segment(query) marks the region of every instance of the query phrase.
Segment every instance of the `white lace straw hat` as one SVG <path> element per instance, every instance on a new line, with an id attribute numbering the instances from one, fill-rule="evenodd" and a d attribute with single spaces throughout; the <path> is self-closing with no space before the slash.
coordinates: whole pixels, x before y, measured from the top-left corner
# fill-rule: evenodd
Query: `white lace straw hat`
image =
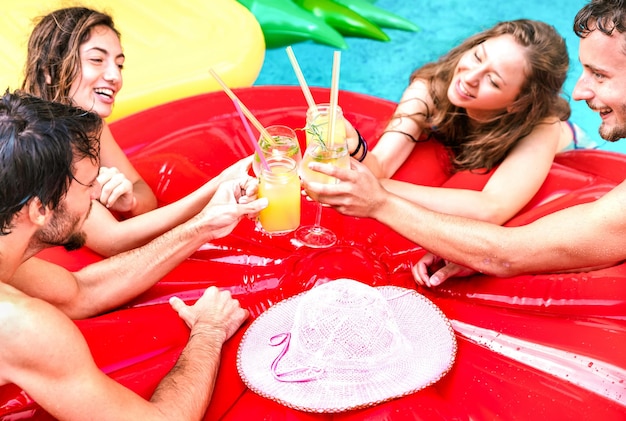
<path id="1" fill-rule="evenodd" d="M 438 307 L 415 291 L 394 286 L 372 287 L 350 279 L 339 279 L 319 286 L 278 303 L 259 316 L 249 327 L 242 339 L 238 352 L 237 365 L 243 381 L 252 391 L 289 407 L 308 412 L 331 413 L 366 407 L 413 393 L 435 383 L 451 369 L 456 353 L 456 340 L 450 324 Z"/>

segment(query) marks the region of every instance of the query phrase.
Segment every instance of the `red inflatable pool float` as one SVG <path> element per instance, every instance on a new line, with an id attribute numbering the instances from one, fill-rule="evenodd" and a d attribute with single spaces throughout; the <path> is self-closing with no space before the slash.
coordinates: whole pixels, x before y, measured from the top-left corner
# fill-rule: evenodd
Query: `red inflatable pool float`
<path id="1" fill-rule="evenodd" d="M 506 279 L 481 276 L 451 280 L 435 290 L 418 290 L 440 307 L 455 329 L 458 349 L 454 367 L 442 380 L 420 392 L 367 409 L 337 414 L 311 414 L 287 408 L 247 390 L 236 371 L 236 350 L 247 324 L 226 344 L 216 389 L 205 420 L 398 420 L 585 419 L 622 420 L 626 418 L 626 265 L 622 265 L 587 273 L 529 275 Z M 204 246 L 153 287 L 123 308 L 91 319 L 75 322 L 87 339 L 95 359 L 104 372 L 146 398 L 173 365 L 188 338 L 188 330 L 166 302 L 172 294 L 193 301 L 210 284 L 229 289 L 255 317 L 274 303 L 329 279 L 350 278 L 372 285 L 396 285 L 416 289 L 409 268 L 425 250 L 373 220 L 343 216 L 325 207 L 322 222 L 338 234 L 339 243 L 330 249 L 318 250 L 298 246 L 289 236 L 271 238 L 255 231 L 252 221 L 244 220 L 229 237 Z M 253 152 L 230 98 L 219 92 L 184 99 L 134 114 L 111 124 L 116 137 L 163 204 L 185 195 L 235 161 Z M 543 187 L 528 205 L 507 224 L 521 225 L 561 208 L 597 199 L 626 178 L 626 156 L 609 152 L 580 150 L 559 154 Z M 303 127 L 306 104 L 298 87 L 248 87 L 235 92 L 263 125 L 284 124 L 296 128 Z M 450 177 L 440 166 L 442 154 L 440 147 L 424 142 L 394 177 L 434 185 L 480 188 L 490 176 L 462 173 Z M 392 102 L 343 91 L 338 98 L 347 118 L 369 139 L 375 139 L 396 107 Z M 50 419 L 52 418 L 15 385 L 0 387 L 0 420 Z M 40 255 L 74 270 L 101 258 L 87 249 L 69 253 L 53 248 Z M 302 198 L 302 225 L 313 221 L 315 205 Z M 312 89 L 317 102 L 328 102 L 327 89 Z M 297 131 L 303 143 L 305 133 Z"/>

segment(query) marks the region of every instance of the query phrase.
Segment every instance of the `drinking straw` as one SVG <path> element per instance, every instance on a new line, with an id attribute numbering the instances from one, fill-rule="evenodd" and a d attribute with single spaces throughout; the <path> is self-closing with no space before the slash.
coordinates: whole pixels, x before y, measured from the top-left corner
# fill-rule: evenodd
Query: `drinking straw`
<path id="1" fill-rule="evenodd" d="M 329 144 L 334 147 L 334 129 L 336 122 L 336 111 L 338 104 L 338 92 L 340 61 L 340 51 L 334 51 L 333 62 L 331 81 L 329 117 L 328 134 L 329 132 Z"/>
<path id="2" fill-rule="evenodd" d="M 317 113 L 317 107 L 305 79 L 291 46 L 288 46 L 286 49 L 287 54 L 300 84 L 300 86 L 307 102 L 309 108 L 315 113 Z"/>
<path id="3" fill-rule="evenodd" d="M 248 109 L 224 82 L 219 76 L 213 69 L 209 69 L 209 73 L 213 76 L 220 85 L 224 91 L 231 99 L 235 104 L 239 106 L 242 112 L 255 127 L 260 133 L 263 137 L 268 139 L 272 143 L 273 139 L 266 130 Z"/>
<path id="4" fill-rule="evenodd" d="M 262 165 L 266 171 L 271 171 L 269 166 L 260 147 L 253 134 L 250 126 L 243 113 L 238 101 L 233 101 L 236 109 L 241 120 L 254 147 Z"/>

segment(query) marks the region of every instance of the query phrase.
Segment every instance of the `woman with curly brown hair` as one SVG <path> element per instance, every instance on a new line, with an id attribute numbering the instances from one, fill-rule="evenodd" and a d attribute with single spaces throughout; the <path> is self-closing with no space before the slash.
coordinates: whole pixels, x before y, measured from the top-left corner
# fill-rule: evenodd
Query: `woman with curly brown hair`
<path id="1" fill-rule="evenodd" d="M 565 41 L 552 26 L 538 21 L 522 19 L 500 23 L 467 39 L 438 60 L 415 70 L 391 120 L 377 144 L 363 161 L 382 181 L 387 189 L 409 200 L 436 211 L 502 224 L 520 210 L 536 193 L 547 175 L 555 154 L 572 143 L 574 130 L 567 120 L 571 114 L 569 104 L 562 96 L 562 87 L 566 78 L 569 62 Z M 482 190 L 441 188 L 389 180 L 422 141 L 442 144 L 449 159 L 445 169 L 448 175 L 461 171 L 494 172 Z"/>

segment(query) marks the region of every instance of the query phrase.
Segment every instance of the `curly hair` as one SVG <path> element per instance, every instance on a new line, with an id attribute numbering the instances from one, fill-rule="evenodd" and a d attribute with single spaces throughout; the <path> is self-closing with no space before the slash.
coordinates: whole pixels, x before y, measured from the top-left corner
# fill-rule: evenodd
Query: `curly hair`
<path id="1" fill-rule="evenodd" d="M 43 205 L 55 209 L 59 206 L 73 179 L 74 163 L 86 158 L 97 164 L 99 160 L 99 139 L 103 123 L 98 115 L 73 106 L 52 102 L 18 91 L 11 93 L 7 91 L 0 99 L 0 235 L 10 234 L 15 215 L 33 198 L 37 197 Z"/>
<path id="2" fill-rule="evenodd" d="M 116 30 L 112 17 L 106 14 L 83 7 L 70 7 L 57 10 L 45 16 L 40 17 L 29 38 L 26 64 L 24 71 L 25 77 L 21 87 L 23 91 L 50 101 L 55 101 L 67 104 L 72 104 L 69 94 L 72 83 L 81 76 L 81 65 L 79 47 L 90 39 L 92 27 L 103 25 L 112 29 L 120 38 L 120 33 Z"/>
<path id="3" fill-rule="evenodd" d="M 610 37 L 615 29 L 621 34 L 626 33 L 626 2 L 623 0 L 593 0 L 582 8 L 578 12 L 574 20 L 573 29 L 577 36 L 581 38 L 586 38 L 593 30 L 597 30 Z M 626 54 L 626 42 L 623 42 L 622 53 Z"/>
<path id="4" fill-rule="evenodd" d="M 436 61 L 415 70 L 411 76 L 411 82 L 417 79 L 426 81 L 436 109 L 428 119 L 428 124 L 436 130 L 435 138 L 446 146 L 449 152 L 453 170 L 489 170 L 500 163 L 519 140 L 530 133 L 537 124 L 547 117 L 555 116 L 562 120 L 568 120 L 571 112 L 569 104 L 562 94 L 562 88 L 566 78 L 569 65 L 569 59 L 565 41 L 552 26 L 542 22 L 525 19 L 501 22 L 489 29 L 470 37 Z M 505 112 L 484 123 L 470 128 L 468 115 L 465 110 L 452 104 L 447 97 L 447 91 L 461 57 L 468 51 L 489 39 L 507 34 L 512 36 L 524 49 L 527 64 L 525 68 L 525 81 L 518 96 Z"/>

